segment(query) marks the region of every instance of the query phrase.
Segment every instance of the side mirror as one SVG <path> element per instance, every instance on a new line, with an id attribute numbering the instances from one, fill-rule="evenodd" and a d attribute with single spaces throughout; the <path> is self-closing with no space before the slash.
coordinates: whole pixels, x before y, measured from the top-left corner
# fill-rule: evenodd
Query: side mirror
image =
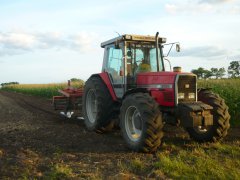
<path id="1" fill-rule="evenodd" d="M 176 44 L 176 51 L 179 52 L 180 52 L 180 48 L 181 50 L 180 45 L 181 44 Z"/>

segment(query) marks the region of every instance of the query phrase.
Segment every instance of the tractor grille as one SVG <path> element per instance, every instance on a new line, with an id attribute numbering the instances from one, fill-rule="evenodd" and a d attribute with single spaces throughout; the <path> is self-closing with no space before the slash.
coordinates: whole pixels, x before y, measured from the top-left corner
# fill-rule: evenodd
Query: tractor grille
<path id="1" fill-rule="evenodd" d="M 178 98 L 178 102 L 189 102 L 196 101 L 196 76 L 186 75 L 179 75 L 178 81 L 177 84 L 177 89 L 178 89 L 177 93 L 178 93 L 176 97 Z M 193 95 L 193 92 L 195 98 L 189 97 L 189 96 Z M 180 98 L 179 95 L 180 93 L 183 97 Z"/>

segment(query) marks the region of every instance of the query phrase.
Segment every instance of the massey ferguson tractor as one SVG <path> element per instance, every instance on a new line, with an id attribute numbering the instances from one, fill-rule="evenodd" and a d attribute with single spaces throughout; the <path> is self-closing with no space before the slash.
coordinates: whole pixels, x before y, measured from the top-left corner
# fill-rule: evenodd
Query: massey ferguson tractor
<path id="1" fill-rule="evenodd" d="M 163 127 L 165 123 L 174 124 L 178 126 L 182 126 L 189 134 L 191 138 L 199 142 L 215 142 L 220 140 L 225 137 L 230 126 L 229 122 L 230 118 L 227 106 L 222 98 L 212 92 L 208 89 L 197 89 L 197 78 L 195 74 L 182 72 L 180 67 L 175 67 L 173 71 L 165 71 L 163 49 L 166 42 L 165 38 L 159 37 L 157 32 L 156 36 L 147 36 L 126 34 L 101 43 L 101 47 L 104 48 L 104 55 L 102 69 L 101 73 L 94 74 L 87 80 L 83 89 L 75 89 L 69 86 L 65 89 L 59 91 L 64 95 L 53 97 L 53 103 L 56 110 L 64 111 L 66 116 L 70 117 L 74 111 L 78 111 L 82 113 L 86 128 L 91 131 L 102 132 L 109 130 L 114 125 L 120 126 L 122 135 L 127 145 L 131 150 L 143 152 L 155 152 L 162 143 L 163 131 Z M 176 51 L 180 50 L 179 44 L 176 44 Z"/>

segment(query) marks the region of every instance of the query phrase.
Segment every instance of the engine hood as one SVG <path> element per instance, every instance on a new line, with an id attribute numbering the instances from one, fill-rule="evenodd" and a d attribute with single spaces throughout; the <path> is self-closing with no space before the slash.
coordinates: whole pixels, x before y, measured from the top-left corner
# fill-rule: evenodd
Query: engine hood
<path id="1" fill-rule="evenodd" d="M 146 73 L 138 73 L 137 76 L 137 85 L 141 85 L 139 86 L 146 85 L 153 85 L 157 84 L 168 85 L 173 85 L 175 83 L 175 79 L 177 75 L 193 75 L 192 73 L 174 72 L 148 72 Z"/>

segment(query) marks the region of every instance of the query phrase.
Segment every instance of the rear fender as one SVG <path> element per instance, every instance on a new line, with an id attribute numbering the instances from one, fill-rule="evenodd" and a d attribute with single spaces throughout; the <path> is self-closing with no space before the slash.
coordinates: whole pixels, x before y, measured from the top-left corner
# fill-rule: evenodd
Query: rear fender
<path id="1" fill-rule="evenodd" d="M 91 77 L 100 77 L 104 83 L 107 87 L 109 91 L 109 93 L 110 93 L 113 100 L 113 101 L 117 101 L 117 98 L 115 93 L 111 82 L 109 76 L 107 72 L 101 72 L 103 73 L 95 74 L 91 75 Z"/>

